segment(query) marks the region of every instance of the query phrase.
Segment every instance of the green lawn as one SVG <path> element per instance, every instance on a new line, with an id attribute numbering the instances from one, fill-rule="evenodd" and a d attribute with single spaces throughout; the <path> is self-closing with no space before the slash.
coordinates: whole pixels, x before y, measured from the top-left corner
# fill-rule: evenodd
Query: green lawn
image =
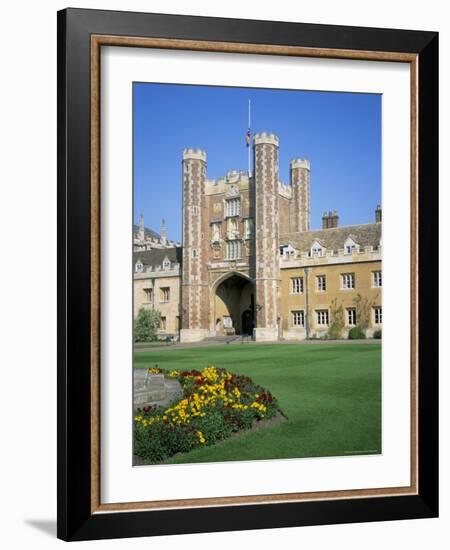
<path id="1" fill-rule="evenodd" d="M 277 398 L 288 420 L 253 432 L 249 432 L 222 442 L 214 446 L 194 450 L 189 453 L 172 458 L 168 463 L 214 462 L 232 460 L 244 460 L 333 456 L 357 454 L 371 454 L 381 452 L 381 344 L 289 344 L 249 344 L 202 347 L 135 353 L 135 367 L 159 366 L 168 369 L 201 369 L 209 364 L 226 368 L 235 373 L 248 375 L 257 383 L 270 390 Z"/>

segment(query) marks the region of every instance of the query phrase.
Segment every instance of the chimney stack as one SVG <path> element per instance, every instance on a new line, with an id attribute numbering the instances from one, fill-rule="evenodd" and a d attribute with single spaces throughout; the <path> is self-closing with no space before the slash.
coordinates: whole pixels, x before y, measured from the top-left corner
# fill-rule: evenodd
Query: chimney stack
<path id="1" fill-rule="evenodd" d="M 338 214 L 336 210 L 332 211 L 334 212 L 329 211 L 328 213 L 325 211 L 322 217 L 322 229 L 329 229 L 338 227 L 339 223 L 339 218 Z"/>

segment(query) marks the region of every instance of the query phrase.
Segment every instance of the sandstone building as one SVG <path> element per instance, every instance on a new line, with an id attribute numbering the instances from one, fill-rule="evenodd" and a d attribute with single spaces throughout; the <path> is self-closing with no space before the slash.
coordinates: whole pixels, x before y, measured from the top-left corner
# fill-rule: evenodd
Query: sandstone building
<path id="1" fill-rule="evenodd" d="M 139 243 L 139 236 L 146 236 L 143 220 L 134 241 L 134 314 L 142 307 L 158 309 L 163 317 L 160 333 L 173 335 L 187 342 L 225 334 L 250 334 L 258 341 L 271 341 L 281 339 L 300 339 L 322 335 L 328 332 L 336 306 L 343 306 L 345 331 L 357 324 L 357 297 L 362 296 L 371 312 L 367 332 L 369 336 L 382 325 L 381 287 L 381 209 L 377 206 L 374 223 L 339 227 L 338 212 L 324 212 L 321 230 L 310 230 L 310 164 L 308 160 L 295 159 L 290 162 L 290 181 L 287 185 L 279 180 L 278 165 L 279 139 L 273 134 L 261 133 L 253 137 L 254 173 L 231 171 L 221 178 L 214 180 L 208 179 L 206 169 L 206 152 L 187 148 L 182 155 L 183 231 L 183 246 L 160 238 L 156 247 Z"/>

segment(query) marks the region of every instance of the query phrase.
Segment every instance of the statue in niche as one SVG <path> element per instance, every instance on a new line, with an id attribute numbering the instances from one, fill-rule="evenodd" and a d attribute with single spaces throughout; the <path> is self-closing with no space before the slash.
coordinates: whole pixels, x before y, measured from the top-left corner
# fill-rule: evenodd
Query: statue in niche
<path id="1" fill-rule="evenodd" d="M 229 239 L 233 239 L 238 238 L 239 234 L 237 223 L 237 220 L 233 218 L 229 218 L 228 221 L 228 237 Z"/>
<path id="2" fill-rule="evenodd" d="M 219 242 L 220 240 L 220 228 L 219 224 L 216 224 L 216 223 L 212 225 L 212 241 L 215 242 Z"/>

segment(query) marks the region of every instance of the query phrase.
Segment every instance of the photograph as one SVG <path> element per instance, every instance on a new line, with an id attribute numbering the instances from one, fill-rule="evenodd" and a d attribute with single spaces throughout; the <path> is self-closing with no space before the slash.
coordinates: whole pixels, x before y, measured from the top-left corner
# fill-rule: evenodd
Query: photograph
<path id="1" fill-rule="evenodd" d="M 132 82 L 133 166 L 133 256 L 129 280 L 133 288 L 133 447 L 130 451 L 133 466 L 375 455 L 382 455 L 382 329 L 383 325 L 382 274 L 382 94 Z"/>
<path id="2" fill-rule="evenodd" d="M 57 444 L 58 465 L 57 536 L 63 540 L 92 540 L 300 527 L 438 517 L 438 185 L 438 33 L 424 19 L 400 28 L 382 19 L 362 25 L 340 19 L 341 6 L 327 22 L 318 17 L 275 20 L 240 12 L 240 19 L 201 11 L 191 15 L 70 8 L 58 11 L 57 46 L 58 315 Z"/>

